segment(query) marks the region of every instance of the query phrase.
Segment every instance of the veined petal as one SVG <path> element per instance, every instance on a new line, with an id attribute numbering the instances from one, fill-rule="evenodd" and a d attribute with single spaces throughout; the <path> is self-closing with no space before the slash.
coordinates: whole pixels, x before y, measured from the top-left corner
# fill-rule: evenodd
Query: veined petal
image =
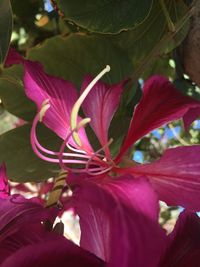
<path id="1" fill-rule="evenodd" d="M 194 145 L 192 146 L 178 147 L 176 148 L 168 149 L 164 154 L 159 160 L 152 163 L 137 165 L 133 167 L 127 169 L 127 173 L 132 173 L 134 176 L 139 175 L 137 176 L 143 175 L 147 177 L 158 194 L 160 199 L 164 201 L 169 205 L 176 206 L 174 205 L 179 205 L 194 211 L 200 211 L 200 162 L 199 158 L 200 152 L 200 145 Z"/>
<path id="2" fill-rule="evenodd" d="M 119 154 L 116 159 L 117 163 L 118 162 L 127 149 L 142 137 L 154 129 L 159 127 L 162 125 L 174 120 L 180 119 L 187 113 L 189 109 L 199 107 L 199 102 L 190 97 L 188 97 L 180 93 L 165 77 L 156 75 L 147 80 L 144 85 L 143 91 L 143 95 L 139 103 L 136 107 L 134 111 L 133 115 L 127 135 L 122 146 Z"/>
<path id="3" fill-rule="evenodd" d="M 179 216 L 173 232 L 169 236 L 169 240 L 167 249 L 160 263 L 159 267 L 167 267 L 171 266 L 178 267 L 195 267 L 199 266 L 200 254 L 200 218 L 195 214 L 184 212 Z"/>
<path id="4" fill-rule="evenodd" d="M 112 181 L 109 177 L 99 183 L 85 180 L 82 184 L 80 183 L 69 204 L 73 206 L 80 217 L 81 237 L 80 246 L 91 252 L 107 262 L 107 266 L 112 267 L 125 267 L 129 266 L 136 267 L 156 267 L 165 242 L 165 236 L 163 232 L 156 221 L 157 217 L 158 203 L 156 195 L 149 184 L 145 179 L 139 179 L 135 180 L 132 176 L 128 175 Z"/>
<path id="5" fill-rule="evenodd" d="M 25 70 L 24 81 L 26 95 L 33 101 L 35 102 L 39 111 L 42 105 L 45 100 L 49 99 L 50 108 L 47 110 L 43 119 L 44 124 L 58 135 L 60 138 L 65 139 L 70 132 L 70 117 L 72 108 L 77 99 L 77 95 L 76 90 L 73 84 L 60 78 L 55 77 L 49 75 L 44 72 L 42 67 L 39 63 L 26 60 L 24 63 Z M 92 151 L 91 147 L 88 141 L 87 137 L 83 128 L 79 129 L 79 135 L 83 145 L 87 150 Z M 71 137 L 70 143 L 75 146 L 76 146 Z M 78 119 L 81 120 L 81 118 Z"/>
<path id="6" fill-rule="evenodd" d="M 0 241 L 0 252 L 1 250 L 0 257 L 0 264 L 18 250 L 32 244 L 43 242 L 50 239 L 50 240 L 54 238 L 54 239 L 58 236 L 52 234 L 46 230 L 45 231 L 44 225 L 42 225 L 40 221 L 32 223 L 31 220 L 29 222 L 25 222 L 13 233 L 9 233 L 4 239 Z"/>
<path id="7" fill-rule="evenodd" d="M 33 209 L 29 204 L 26 208 L 27 203 L 31 204 L 31 200 L 26 200 L 26 202 L 21 203 L 21 210 L 24 210 L 19 214 L 18 208 L 19 202 L 14 204 L 16 208 L 16 218 L 13 217 L 13 210 L 8 210 L 9 217 L 7 214 L 4 225 L 0 232 L 1 237 L 0 242 L 0 262 L 1 266 L 13 266 L 13 261 L 16 266 L 44 266 L 66 266 L 66 261 L 68 266 L 92 266 L 90 267 L 104 266 L 104 262 L 103 262 L 95 256 L 87 252 L 76 246 L 61 235 L 55 232 L 51 232 L 45 228 L 44 224 L 40 222 L 45 219 L 51 219 L 51 212 L 49 209 L 45 209 L 40 205 L 41 209 Z M 10 203 L 7 207 L 9 209 L 11 205 Z M 9 223 L 6 225 L 6 221 Z M 10 228 L 8 232 L 8 228 Z"/>
<path id="8" fill-rule="evenodd" d="M 43 220 L 48 219 L 53 219 L 54 221 L 55 215 L 55 210 L 49 211 L 51 210 L 44 209 L 38 202 L 36 198 L 29 199 L 25 199 L 24 197 L 17 195 L 13 195 L 5 199 L 0 199 L 0 242 L 8 236 L 18 231 L 19 228 L 29 223 L 40 222 Z"/>
<path id="9" fill-rule="evenodd" d="M 2 164 L 0 167 L 0 198 L 4 199 L 8 198 L 10 191 L 9 185 L 8 183 L 8 179 L 6 173 L 6 168 L 5 164 Z"/>
<path id="10" fill-rule="evenodd" d="M 71 242 L 66 239 L 61 237 L 57 240 L 54 240 L 52 236 L 52 240 L 31 245 L 29 245 L 19 250 L 2 263 L 1 267 L 13 267 L 13 262 L 15 267 L 36 267 L 34 266 L 41 267 L 53 267 L 57 266 L 62 267 L 68 266 L 66 267 L 101 267 L 105 266 L 104 262 L 88 252 L 75 245 Z M 51 235 L 51 233 L 48 234 Z"/>
<path id="11" fill-rule="evenodd" d="M 82 105 L 84 113 L 87 117 L 91 118 L 90 124 L 103 147 L 108 141 L 108 129 L 111 121 L 118 106 L 120 102 L 120 98 L 123 88 L 124 82 L 117 84 L 113 85 L 109 85 L 101 81 L 98 81 L 87 96 Z M 93 78 L 89 76 L 86 76 L 82 85 L 81 92 L 83 92 L 85 88 L 89 85 Z"/>

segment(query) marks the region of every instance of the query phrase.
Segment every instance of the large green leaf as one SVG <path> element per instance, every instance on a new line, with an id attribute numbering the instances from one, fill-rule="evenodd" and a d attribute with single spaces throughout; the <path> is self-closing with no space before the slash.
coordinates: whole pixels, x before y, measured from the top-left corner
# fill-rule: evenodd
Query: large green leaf
<path id="1" fill-rule="evenodd" d="M 47 72 L 54 75 L 62 77 L 73 82 L 79 86 L 82 82 L 85 75 L 88 74 L 96 75 L 107 65 L 111 65 L 111 70 L 103 79 L 109 83 L 116 83 L 128 76 L 133 72 L 133 67 L 129 58 L 125 52 L 116 46 L 109 40 L 102 37 L 79 35 L 74 34 L 66 38 L 58 37 L 51 38 L 39 47 L 31 50 L 28 55 L 30 59 L 38 60 L 43 63 Z"/>
<path id="2" fill-rule="evenodd" d="M 46 179 L 55 175 L 59 169 L 59 166 L 56 164 L 51 164 L 44 161 L 38 158 L 34 153 L 30 144 L 30 125 L 28 124 L 23 126 L 7 132 L 0 136 L 0 162 L 5 162 L 7 166 L 8 174 L 9 178 L 14 181 L 21 182 L 28 182 L 26 181 L 38 182 Z M 58 143 L 62 143 L 55 135 L 46 128 L 45 129 L 44 126 L 38 127 L 38 133 L 39 139 L 43 145 L 49 147 L 53 149 L 59 149 Z"/>
<path id="3" fill-rule="evenodd" d="M 12 29 L 12 12 L 9 0 L 1 0 L 0 3 L 0 64 L 2 64 L 4 62 L 7 52 L 9 46 Z"/>
<path id="4" fill-rule="evenodd" d="M 12 66 L 12 67 L 4 69 L 0 76 L 0 97 L 3 104 L 4 108 L 14 115 L 18 117 L 22 118 L 27 121 L 32 120 L 33 117 L 35 113 L 36 109 L 35 105 L 27 98 L 24 92 L 24 89 L 22 79 L 23 73 L 22 66 L 18 65 L 17 65 Z"/>
<path id="5" fill-rule="evenodd" d="M 104 33 L 117 33 L 123 30 L 129 29 L 134 27 L 143 22 L 147 18 L 152 6 L 153 0 L 133 0 L 129 1 L 97 0 L 85 0 L 84 2 L 80 0 L 73 0 L 69 1 L 61 0 L 56 0 L 58 6 L 64 15 L 66 19 L 72 21 L 78 25 L 88 30 L 93 32 Z"/>
<path id="6" fill-rule="evenodd" d="M 126 51 L 129 55 L 134 65 L 135 72 L 139 72 L 139 76 L 145 70 L 149 68 L 150 63 L 154 62 L 156 58 L 162 59 L 162 55 L 164 55 L 172 50 L 180 44 L 185 37 L 187 33 L 189 26 L 189 21 L 190 15 L 189 8 L 185 5 L 183 1 L 166 0 L 165 3 L 171 20 L 174 24 L 177 29 L 175 29 L 175 32 L 170 32 L 167 23 L 166 18 L 159 2 L 160 1 L 154 1 L 153 6 L 149 15 L 147 19 L 140 25 L 136 28 L 131 30 L 125 31 L 115 36 L 111 36 L 111 39 Z M 165 68 L 160 71 L 165 72 Z M 164 66 L 167 64 L 161 64 Z M 164 61 L 166 61 L 164 56 Z"/>

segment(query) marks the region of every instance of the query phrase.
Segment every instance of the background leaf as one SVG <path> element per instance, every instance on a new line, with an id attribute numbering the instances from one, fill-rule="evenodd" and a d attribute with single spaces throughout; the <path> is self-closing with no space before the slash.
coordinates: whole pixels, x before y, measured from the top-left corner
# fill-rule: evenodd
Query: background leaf
<path id="1" fill-rule="evenodd" d="M 4 62 L 7 52 L 9 46 L 12 29 L 12 12 L 9 0 L 1 0 L 0 3 L 0 64 L 2 64 Z"/>
<path id="2" fill-rule="evenodd" d="M 83 5 L 83 1 L 79 0 L 68 1 L 62 0 L 56 0 L 57 4 L 61 11 L 64 15 L 66 19 L 72 21 L 78 25 L 88 30 L 93 32 L 104 33 L 115 33 L 132 28 L 143 22 L 147 18 L 152 6 L 153 0 L 140 0 L 124 1 L 102 0 L 85 0 Z"/>
<path id="3" fill-rule="evenodd" d="M 167 22 L 160 4 L 159 1 L 154 1 L 151 11 L 148 17 L 144 22 L 134 29 L 126 31 L 124 31 L 117 35 L 110 36 L 114 43 L 118 45 L 126 51 L 132 60 L 134 67 L 135 72 L 139 72 L 140 74 L 139 79 L 145 70 L 146 72 L 144 77 L 151 75 L 156 72 L 159 73 L 163 73 L 170 72 L 169 65 L 167 67 L 167 62 L 172 55 L 169 54 L 172 50 L 180 44 L 186 36 L 189 28 L 190 8 L 185 5 L 184 1 L 165 0 L 165 2 L 169 15 L 175 26 L 175 28 L 179 28 L 176 33 L 170 32 L 168 28 Z M 154 63 L 153 69 L 152 67 L 152 63 Z M 158 63 L 158 67 L 154 66 Z M 163 61 L 164 63 L 160 62 Z"/>
<path id="4" fill-rule="evenodd" d="M 111 71 L 103 77 L 103 80 L 109 83 L 116 83 L 128 76 L 133 72 L 133 66 L 130 59 L 124 51 L 116 46 L 111 41 L 99 36 L 90 36 L 75 34 L 71 34 L 69 37 L 63 38 L 59 36 L 48 39 L 44 44 L 37 48 L 31 49 L 28 54 L 28 57 L 34 60 L 38 60 L 44 64 L 46 71 L 50 74 L 62 77 L 73 82 L 78 86 L 80 86 L 86 74 L 91 74 L 95 76 L 107 65 L 111 65 Z"/>
<path id="5" fill-rule="evenodd" d="M 27 121 L 29 121 L 33 119 L 36 109 L 35 104 L 26 97 L 24 90 L 22 78 L 23 76 L 23 70 L 21 65 L 15 65 L 11 67 L 4 69 L 0 77 L 0 97 L 4 107 L 7 110 L 12 114 L 23 119 Z"/>
<path id="6" fill-rule="evenodd" d="M 59 169 L 58 164 L 51 164 L 42 160 L 35 155 L 32 149 L 30 142 L 30 133 L 31 125 L 27 124 L 25 125 L 7 132 L 0 136 L 0 162 L 5 162 L 7 166 L 8 176 L 12 181 L 21 182 L 28 182 L 26 181 L 35 182 L 40 182 L 46 179 L 55 175 Z M 55 149 L 59 149 L 61 142 L 53 133 L 43 126 L 39 125 L 38 129 L 38 133 L 39 139 L 43 145 L 49 148 Z"/>

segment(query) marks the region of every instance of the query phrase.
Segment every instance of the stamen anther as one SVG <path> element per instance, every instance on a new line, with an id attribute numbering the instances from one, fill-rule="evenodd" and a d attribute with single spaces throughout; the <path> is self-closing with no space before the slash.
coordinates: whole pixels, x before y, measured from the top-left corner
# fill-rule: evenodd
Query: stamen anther
<path id="1" fill-rule="evenodd" d="M 44 100 L 44 102 L 42 104 L 41 111 L 40 109 L 39 116 L 39 121 L 42 122 L 44 116 L 47 110 L 50 108 L 49 99 L 48 99 Z"/>

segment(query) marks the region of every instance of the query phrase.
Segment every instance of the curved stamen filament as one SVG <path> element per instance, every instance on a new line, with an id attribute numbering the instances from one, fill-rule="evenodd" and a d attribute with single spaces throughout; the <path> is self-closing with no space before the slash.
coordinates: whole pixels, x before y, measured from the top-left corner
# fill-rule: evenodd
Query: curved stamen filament
<path id="1" fill-rule="evenodd" d="M 69 163 L 70 162 L 65 162 L 64 158 L 63 160 L 64 150 L 65 148 L 69 141 L 69 140 L 73 133 L 76 129 L 74 129 L 66 138 L 63 143 L 60 149 L 59 156 L 59 162 L 62 169 L 69 171 L 78 172 L 76 173 L 86 172 L 86 169 L 79 169 L 73 168 L 73 169 L 65 165 L 65 163 Z M 91 165 L 92 164 L 98 167 L 95 167 L 91 168 L 91 171 L 102 170 L 104 167 L 105 169 L 105 163 L 97 157 L 92 161 Z M 79 123 L 78 128 L 80 128 L 81 124 L 83 127 L 83 122 Z M 87 155 L 84 156 L 88 158 L 88 160 L 91 158 L 91 156 Z M 103 167 L 101 166 L 102 162 L 104 166 Z M 85 162 L 85 167 L 86 165 L 88 161 L 87 162 Z M 80 157 L 82 155 L 81 153 Z"/>
<path id="2" fill-rule="evenodd" d="M 113 168 L 115 164 L 109 157 L 105 157 L 105 155 L 100 153 L 106 149 L 112 142 L 112 139 L 108 140 L 110 141 L 100 149 L 93 153 L 93 152 L 88 153 L 88 152 L 81 149 L 81 142 L 79 137 L 78 132 L 81 128 L 86 126 L 91 120 L 90 118 L 86 118 L 77 123 L 78 115 L 79 110 L 82 103 L 92 88 L 95 84 L 104 74 L 110 70 L 110 66 L 107 66 L 88 86 L 80 97 L 75 104 L 72 110 L 71 119 L 71 128 L 70 132 L 67 136 L 62 144 L 59 152 L 57 152 L 44 148 L 39 142 L 37 138 L 36 130 L 38 122 L 43 120 L 46 112 L 50 106 L 48 99 L 43 102 L 42 107 L 39 113 L 35 117 L 32 125 L 31 132 L 31 141 L 32 147 L 35 153 L 41 158 L 46 161 L 54 163 L 59 163 L 62 169 L 66 170 L 70 172 L 82 173 L 86 172 L 92 175 L 99 175 L 107 172 Z M 65 164 L 78 164 L 84 165 L 84 168 L 70 168 Z M 72 136 L 78 147 L 77 149 L 68 142 Z M 76 153 L 65 153 L 64 151 L 66 147 Z M 78 139 L 75 137 L 77 135 Z"/>
<path id="3" fill-rule="evenodd" d="M 52 151 L 43 147 L 39 142 L 37 138 L 36 131 L 37 126 L 38 122 L 42 119 L 45 114 L 45 113 L 49 107 L 49 105 L 47 101 L 45 101 L 40 111 L 35 117 L 32 125 L 31 132 L 31 141 L 32 147 L 37 156 L 46 161 L 53 163 L 59 163 L 61 162 L 60 157 L 62 157 L 62 163 L 65 167 L 64 169 L 67 170 L 79 173 L 81 173 L 85 172 L 85 168 L 80 169 L 70 168 L 67 167 L 63 164 L 79 164 L 86 166 L 87 163 L 90 158 L 90 155 L 88 155 L 82 151 L 74 148 L 75 152 L 79 151 L 79 153 L 63 153 L 63 151 L 61 156 L 59 152 Z M 74 130 L 78 131 L 81 127 L 83 127 L 91 120 L 87 118 L 79 122 L 78 126 L 77 124 L 77 129 Z M 92 163 L 92 164 L 98 166 L 98 167 L 91 168 L 91 172 L 92 171 L 102 170 L 102 166 L 101 168 L 94 159 Z M 66 140 L 64 141 L 65 145 L 67 143 L 71 137 L 73 132 L 70 132 L 67 136 Z M 70 146 L 68 142 L 68 148 L 72 148 L 71 145 Z M 63 150 L 64 150 L 65 146 L 64 146 Z M 46 155 L 42 154 L 45 153 Z"/>
<path id="4" fill-rule="evenodd" d="M 41 118 L 41 112 L 43 117 L 44 115 L 44 109 L 45 111 L 48 109 L 44 104 L 40 111 L 35 117 L 32 125 L 31 132 L 31 143 L 33 150 L 36 154 L 37 156 L 46 161 L 54 163 L 59 163 L 58 155 L 59 157 L 59 152 L 52 151 L 45 148 L 40 144 L 37 138 L 36 132 L 36 128 L 38 123 Z M 63 155 L 64 157 L 68 157 L 68 159 L 64 159 L 64 162 L 68 163 L 83 164 L 85 165 L 90 157 L 90 156 L 84 154 L 70 153 L 64 153 Z M 47 156 L 42 154 L 41 151 L 48 155 L 55 156 L 57 157 L 48 157 Z M 69 157 L 74 158 L 79 158 L 77 159 L 69 159 Z M 87 159 L 88 160 L 85 160 L 83 159 Z M 82 157 L 83 160 L 82 160 L 81 160 Z M 70 135 L 71 137 L 71 132 Z"/>
<path id="5" fill-rule="evenodd" d="M 39 116 L 39 121 L 42 122 L 44 116 L 47 110 L 50 108 L 49 99 L 48 99 L 44 100 L 44 102 L 42 104 L 41 111 L 40 109 Z"/>
<path id="6" fill-rule="evenodd" d="M 88 161 L 86 165 L 86 169 L 87 173 L 91 174 L 92 175 L 99 175 L 107 172 L 112 169 L 115 164 L 114 163 L 110 158 L 105 158 L 105 156 L 101 154 L 98 154 L 102 151 L 105 151 L 105 148 L 110 146 L 110 145 L 113 141 L 112 137 L 108 142 L 107 144 L 106 144 L 101 148 L 94 153 L 93 154 Z M 100 156 L 104 158 L 104 160 L 107 164 L 106 168 L 103 169 L 98 171 L 99 170 L 94 171 L 94 170 L 91 172 L 89 167 L 92 163 L 93 158 L 97 156 L 100 157 Z M 111 164 L 108 168 L 108 163 L 112 163 Z"/>
<path id="7" fill-rule="evenodd" d="M 101 78 L 104 74 L 110 71 L 110 67 L 108 64 L 105 69 L 100 72 L 90 83 L 86 88 L 84 91 L 78 99 L 74 105 L 72 109 L 71 115 L 70 122 L 71 129 L 72 131 L 77 128 L 77 120 L 79 111 L 82 104 L 84 100 L 89 93 L 93 87 Z M 72 135 L 74 140 L 77 145 L 81 147 L 81 141 L 79 136 L 77 132 L 78 131 L 74 131 Z"/>
<path id="8" fill-rule="evenodd" d="M 72 151 L 79 153 L 87 154 L 86 151 L 79 149 L 75 148 L 68 143 L 65 145 Z"/>
<path id="9" fill-rule="evenodd" d="M 31 132 L 32 139 L 31 137 L 32 142 L 31 142 L 34 146 L 35 147 L 46 154 L 56 156 L 60 155 L 59 154 L 59 152 L 57 152 L 44 148 L 39 142 L 37 138 L 36 131 L 37 122 L 40 120 L 37 120 L 37 115 L 35 119 L 34 118 L 33 126 Z M 70 153 L 64 153 L 62 154 L 66 157 L 75 157 L 86 158 L 88 159 L 89 157 L 84 153 L 85 154 Z M 72 151 L 73 151 L 71 146 L 68 148 Z"/>

